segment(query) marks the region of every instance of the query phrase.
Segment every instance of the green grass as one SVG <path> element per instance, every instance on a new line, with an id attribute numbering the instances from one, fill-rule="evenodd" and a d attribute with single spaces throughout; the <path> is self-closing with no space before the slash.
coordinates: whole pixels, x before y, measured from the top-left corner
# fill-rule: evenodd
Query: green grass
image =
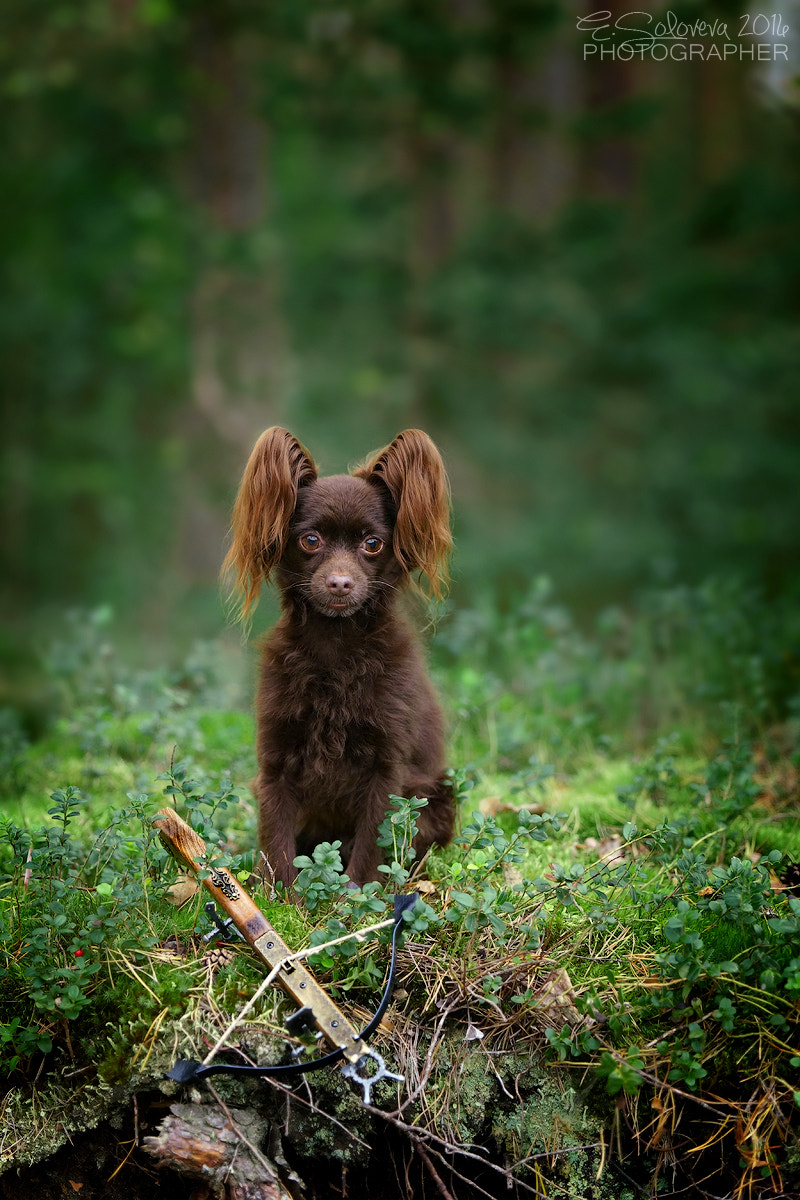
<path id="1" fill-rule="evenodd" d="M 511 618 L 463 614 L 443 623 L 433 653 L 436 677 L 448 712 L 461 822 L 457 839 L 425 862 L 426 887 L 407 931 L 399 1009 L 434 1043 L 468 1019 L 492 1045 L 530 1053 L 566 1088 L 588 1078 L 596 1118 L 621 1142 L 620 1114 L 652 1150 L 651 1100 L 677 1120 L 688 1095 L 711 1100 L 720 1142 L 735 1165 L 735 1129 L 746 1125 L 753 1151 L 736 1169 L 743 1186 L 787 1173 L 777 1149 L 796 1129 L 800 979 L 800 901 L 773 888 L 783 862 L 800 856 L 800 824 L 795 803 L 800 755 L 796 662 L 780 646 L 776 609 L 757 608 L 744 590 L 718 588 L 653 597 L 610 638 L 608 618 L 590 637 L 540 599 Z M 179 670 L 128 670 L 110 652 L 96 653 L 103 626 L 89 615 L 68 661 L 52 655 L 48 669 L 62 700 L 46 732 L 30 742 L 12 712 L 0 727 L 7 794 L 0 826 L 0 1038 L 0 1057 L 16 1098 L 65 1064 L 91 1063 L 109 1084 L 157 1054 L 195 1056 L 241 1006 L 261 977 L 246 951 L 208 983 L 199 938 L 205 919 L 199 894 L 180 909 L 169 901 L 176 870 L 149 824 L 158 808 L 173 803 L 242 880 L 253 866 L 255 811 L 248 784 L 255 767 L 245 651 L 205 645 Z M 388 888 L 346 889 L 335 845 L 305 862 L 293 905 L 280 893 L 259 893 L 263 910 L 293 947 L 316 945 L 385 916 L 391 891 L 414 887 L 413 807 L 401 806 L 381 834 L 390 850 Z M 345 1003 L 373 1007 L 385 968 L 385 936 L 318 952 L 312 960 L 321 980 Z M 271 992 L 247 1022 L 248 1039 L 265 1038 L 267 1059 L 280 1053 L 286 1002 Z M 452 1127 L 448 1084 L 432 1076 L 429 1097 L 418 1096 L 418 1119 L 435 1128 Z M 675 1142 L 685 1156 L 693 1149 L 688 1119 Z M 443 997 L 451 997 L 453 1026 L 438 1026 Z M 172 937 L 187 951 L 180 960 L 164 951 Z M 788 608 L 784 630 L 788 647 L 795 628 Z"/>

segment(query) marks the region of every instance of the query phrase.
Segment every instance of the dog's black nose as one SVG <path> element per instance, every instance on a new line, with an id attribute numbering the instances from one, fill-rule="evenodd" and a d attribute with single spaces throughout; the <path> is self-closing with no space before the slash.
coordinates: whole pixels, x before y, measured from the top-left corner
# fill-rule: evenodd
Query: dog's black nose
<path id="1" fill-rule="evenodd" d="M 345 574 L 333 573 L 326 578 L 326 587 L 333 596 L 347 596 L 353 589 L 355 585 L 351 576 Z"/>

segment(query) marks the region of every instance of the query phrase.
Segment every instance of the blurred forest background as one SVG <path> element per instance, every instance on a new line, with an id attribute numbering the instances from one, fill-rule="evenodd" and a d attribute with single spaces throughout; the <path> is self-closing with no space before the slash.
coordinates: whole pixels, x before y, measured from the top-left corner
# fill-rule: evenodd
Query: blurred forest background
<path id="1" fill-rule="evenodd" d="M 582 620 L 648 586 L 734 573 L 783 598 L 798 582 L 800 169 L 796 42 L 788 73 L 751 61 L 585 60 L 578 4 L 541 0 L 4 0 L 0 22 L 3 153 L 0 157 L 0 353 L 2 361 L 1 659 L 10 666 L 66 607 L 108 604 L 123 630 L 160 651 L 224 627 L 217 578 L 238 479 L 256 435 L 273 422 L 289 426 L 328 472 L 340 471 L 411 424 L 426 428 L 443 450 L 452 479 L 458 544 L 454 604 L 511 606 L 544 574 Z M 730 41 L 739 42 L 740 6 L 721 0 L 715 6 L 675 3 L 678 16 L 728 20 Z M 783 19 L 800 26 L 797 5 Z"/>

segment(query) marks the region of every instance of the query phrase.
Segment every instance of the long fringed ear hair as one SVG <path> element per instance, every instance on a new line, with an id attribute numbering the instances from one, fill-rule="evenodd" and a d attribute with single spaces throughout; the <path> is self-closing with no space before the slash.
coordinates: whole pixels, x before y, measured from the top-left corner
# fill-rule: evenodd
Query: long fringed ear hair
<path id="1" fill-rule="evenodd" d="M 317 467 L 308 452 L 296 438 L 285 429 L 275 426 L 266 430 L 258 440 L 245 469 L 233 512 L 231 545 L 222 566 L 222 578 L 228 582 L 232 598 L 238 598 L 238 619 L 247 619 L 259 596 L 261 588 L 282 556 L 289 524 L 296 505 L 298 488 L 317 479 Z"/>
<path id="2" fill-rule="evenodd" d="M 417 571 L 427 576 L 432 594 L 440 600 L 449 583 L 448 558 L 452 545 L 450 526 L 450 497 L 448 480 L 440 454 L 428 435 L 417 429 L 409 429 L 398 435 L 391 444 L 371 457 L 352 472 L 356 477 L 386 486 L 393 500 L 397 513 L 394 535 L 394 553 L 409 575 Z"/>

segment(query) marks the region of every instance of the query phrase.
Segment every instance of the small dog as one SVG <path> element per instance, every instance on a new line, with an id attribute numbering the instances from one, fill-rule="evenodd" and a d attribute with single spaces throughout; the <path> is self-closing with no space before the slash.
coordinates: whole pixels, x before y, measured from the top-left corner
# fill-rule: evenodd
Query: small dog
<path id="1" fill-rule="evenodd" d="M 283 615 L 264 643 L 256 707 L 258 773 L 253 786 L 259 806 L 259 841 L 271 873 L 288 887 L 296 879 L 295 855 L 312 852 L 317 842 L 341 839 L 348 877 L 357 885 L 380 878 L 377 834 L 392 795 L 428 798 L 418 820 L 417 855 L 452 838 L 454 819 L 453 791 L 444 773 L 443 718 L 411 630 L 398 611 L 398 594 L 417 574 L 427 576 L 432 593 L 439 598 L 447 581 L 447 558 L 451 547 L 448 482 L 439 452 L 425 432 L 409 429 L 350 474 L 321 478 L 307 450 L 287 430 L 274 426 L 261 436 L 246 467 L 234 509 L 231 546 L 222 570 L 234 578 L 246 617 L 273 570 L 281 593 Z"/>

